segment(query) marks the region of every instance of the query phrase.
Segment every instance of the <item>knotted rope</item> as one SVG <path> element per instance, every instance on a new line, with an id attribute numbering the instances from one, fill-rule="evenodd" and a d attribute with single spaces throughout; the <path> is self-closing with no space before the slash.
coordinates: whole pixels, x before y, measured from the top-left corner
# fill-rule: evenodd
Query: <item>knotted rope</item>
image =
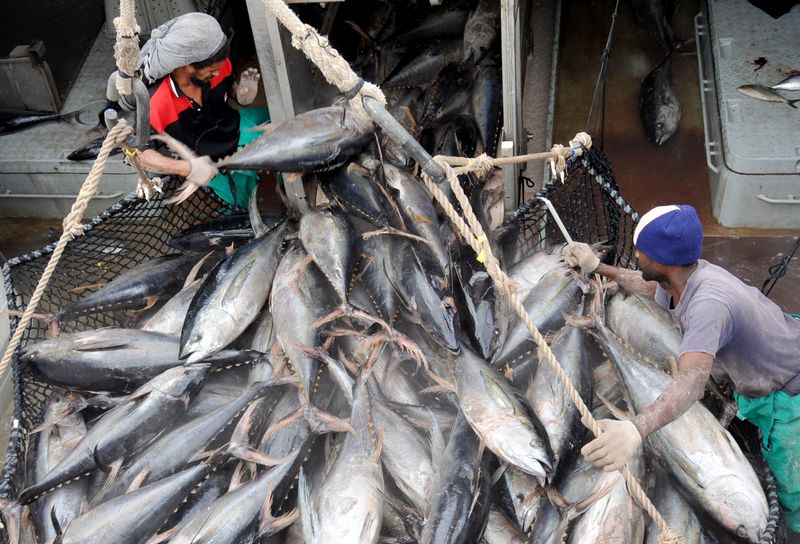
<path id="1" fill-rule="evenodd" d="M 135 18 L 134 0 L 120 0 L 120 15 L 113 20 L 116 33 L 116 41 L 114 47 L 114 55 L 120 75 L 116 81 L 117 90 L 121 96 L 131 95 L 132 91 L 130 78 L 134 77 L 138 68 L 139 52 L 138 34 L 140 30 Z"/>
<path id="2" fill-rule="evenodd" d="M 108 159 L 114 147 L 120 146 L 134 131 L 123 118 L 108 133 L 102 145 L 99 153 L 79 192 L 78 196 L 69 213 L 63 221 L 63 230 L 54 250 L 30 300 L 0 361 L 0 377 L 4 374 L 12 359 L 13 354 L 19 346 L 22 336 L 27 329 L 48 284 L 69 241 L 83 234 L 83 226 L 81 222 L 86 208 L 96 192 Z"/>

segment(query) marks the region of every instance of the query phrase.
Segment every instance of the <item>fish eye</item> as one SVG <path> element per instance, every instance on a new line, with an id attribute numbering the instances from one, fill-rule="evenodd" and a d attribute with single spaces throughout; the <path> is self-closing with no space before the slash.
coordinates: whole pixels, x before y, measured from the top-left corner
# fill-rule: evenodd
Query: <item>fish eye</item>
<path id="1" fill-rule="evenodd" d="M 660 122 L 658 123 L 656 123 L 656 127 L 660 129 L 663 129 L 664 127 L 664 123 Z"/>

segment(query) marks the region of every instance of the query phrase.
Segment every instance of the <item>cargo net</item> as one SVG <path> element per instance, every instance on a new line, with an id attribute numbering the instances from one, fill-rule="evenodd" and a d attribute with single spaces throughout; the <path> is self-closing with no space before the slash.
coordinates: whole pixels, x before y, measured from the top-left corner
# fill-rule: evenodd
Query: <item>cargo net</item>
<path id="1" fill-rule="evenodd" d="M 82 235 L 70 242 L 38 306 L 37 314 L 54 314 L 67 305 L 85 296 L 85 289 L 111 280 L 121 272 L 153 258 L 177 252 L 165 243 L 184 229 L 231 212 L 231 208 L 209 191 L 198 191 L 188 201 L 169 207 L 163 203 L 175 190 L 172 182 L 169 190 L 148 202 L 129 195 L 88 223 Z M 25 347 L 47 337 L 49 327 L 44 319 L 33 319 L 23 337 L 13 362 L 14 419 L 9 434 L 9 442 L 0 487 L 0 498 L 14 498 L 23 482 L 27 445 L 27 430 L 40 423 L 44 404 L 54 389 L 26 373 L 18 357 Z M 2 269 L 9 310 L 24 310 L 55 247 L 51 245 L 9 260 Z M 61 323 L 60 330 L 70 332 L 112 326 L 128 326 L 134 311 L 118 311 L 86 315 Z M 20 319 L 11 316 L 10 322 L 12 333 Z"/>
<path id="2" fill-rule="evenodd" d="M 199 191 L 181 205 L 167 206 L 163 202 L 174 193 L 175 183 L 168 183 L 164 193 L 148 202 L 130 195 L 88 223 L 82 235 L 69 243 L 39 305 L 38 314 L 51 314 L 82 297 L 82 288 L 109 281 L 123 271 L 145 261 L 177 251 L 166 244 L 168 240 L 186 228 L 235 211 L 209 191 Z M 610 246 L 607 261 L 621 267 L 635 268 L 633 232 L 639 216 L 621 196 L 607 157 L 600 152 L 590 149 L 580 157 L 570 161 L 564 183 L 558 181 L 546 185 L 536 196 L 549 198 L 573 240 Z M 26 430 L 40 423 L 44 404 L 54 389 L 27 373 L 16 355 L 13 361 L 14 416 L 0 487 L 0 498 L 15 498 L 23 484 L 28 443 Z M 514 232 L 523 255 L 566 241 L 542 200 L 534 198 L 509 215 L 502 228 Z M 10 310 L 23 311 L 54 249 L 54 244 L 10 260 L 3 266 L 3 277 Z M 773 537 L 780 515 L 774 484 L 758 447 L 758 435 L 749 424 L 734 421 L 729 428 L 752 458 L 757 471 L 762 477 L 770 504 L 770 526 L 774 529 L 762 543 L 783 541 Z M 134 316 L 134 311 L 118 311 L 83 316 L 61 324 L 61 330 L 68 332 L 112 326 L 127 326 Z M 28 345 L 47 337 L 49 328 L 46 320 L 34 319 L 23 336 L 17 355 Z M 12 333 L 19 319 L 11 317 Z M 3 527 L 0 536 L 4 542 L 8 539 Z M 711 409 L 723 410 L 712 403 Z"/>
<path id="3" fill-rule="evenodd" d="M 548 245 L 566 243 L 563 234 L 540 197 L 550 200 L 572 239 L 590 244 L 601 243 L 610 249 L 606 258 L 609 264 L 629 268 L 635 268 L 633 233 L 639 216 L 621 196 L 608 159 L 603 153 L 589 148 L 581 157 L 570 161 L 564 183 L 557 180 L 547 184 L 529 201 L 512 213 L 504 223 L 505 229 L 515 229 L 519 231 L 519 242 L 524 255 L 543 249 Z"/>

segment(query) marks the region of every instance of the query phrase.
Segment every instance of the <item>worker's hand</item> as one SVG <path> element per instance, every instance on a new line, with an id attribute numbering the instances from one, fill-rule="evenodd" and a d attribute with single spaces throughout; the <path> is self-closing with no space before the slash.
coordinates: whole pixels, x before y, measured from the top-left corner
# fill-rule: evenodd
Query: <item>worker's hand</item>
<path id="1" fill-rule="evenodd" d="M 190 148 L 181 142 L 165 133 L 154 135 L 152 138 L 166 143 L 168 147 L 182 159 L 189 163 L 189 173 L 185 179 L 185 182 L 179 187 L 174 196 L 165 202 L 169 204 L 176 204 L 182 202 L 190 197 L 198 188 L 207 186 L 214 177 L 218 174 L 218 170 L 213 161 L 207 156 L 198 157 Z"/>
<path id="2" fill-rule="evenodd" d="M 248 106 L 254 102 L 258 89 L 258 82 L 261 76 L 257 68 L 247 68 L 240 76 L 237 88 L 236 95 L 237 102 L 243 106 Z"/>
<path id="3" fill-rule="evenodd" d="M 588 275 L 594 272 L 598 267 L 600 263 L 600 259 L 596 256 L 591 248 L 588 244 L 579 242 L 571 242 L 565 246 L 563 253 L 564 259 L 567 265 L 571 267 L 579 267 L 584 275 Z"/>
<path id="4" fill-rule="evenodd" d="M 642 439 L 638 430 L 632 422 L 606 419 L 596 421 L 601 430 L 601 435 L 584 446 L 581 450 L 582 455 L 597 467 L 609 472 L 618 470 L 624 466 L 641 445 Z"/>

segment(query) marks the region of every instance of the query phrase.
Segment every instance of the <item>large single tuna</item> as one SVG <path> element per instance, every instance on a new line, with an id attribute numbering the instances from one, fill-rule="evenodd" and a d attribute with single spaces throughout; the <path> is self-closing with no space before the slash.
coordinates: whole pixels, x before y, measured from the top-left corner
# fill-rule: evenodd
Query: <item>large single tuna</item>
<path id="1" fill-rule="evenodd" d="M 105 286 L 86 297 L 68 305 L 59 312 L 58 316 L 61 321 L 89 313 L 135 308 L 139 309 L 152 304 L 160 297 L 172 295 L 181 288 L 187 275 L 200 257 L 196 255 L 187 255 L 173 254 L 149 260 L 121 273 Z"/>
<path id="2" fill-rule="evenodd" d="M 489 509 L 489 456 L 480 446 L 480 440 L 473 431 L 463 412 L 460 412 L 444 452 L 440 458 L 435 459 L 436 475 L 426 517 L 426 522 L 419 540 L 420 544 L 465 544 L 477 542 L 486 525 Z"/>
<path id="3" fill-rule="evenodd" d="M 372 411 L 372 403 L 366 382 L 367 372 L 362 372 L 357 379 L 353 395 L 353 405 L 350 420 L 350 424 L 354 432 L 347 434 L 337 457 L 320 487 L 313 496 L 302 472 L 299 487 L 299 503 L 304 537 L 307 544 L 339 543 L 368 544 L 377 542 L 380 534 L 384 499 L 384 482 L 380 459 L 380 449 L 379 434 L 381 430 L 376 427 Z"/>
<path id="4" fill-rule="evenodd" d="M 280 123 L 268 124 L 259 138 L 230 156 L 218 161 L 217 166 L 224 170 L 272 170 L 288 172 L 306 172 L 327 170 L 343 164 L 351 157 L 359 152 L 371 140 L 374 127 L 371 121 L 339 106 L 334 106 L 312 110 Z"/>
<path id="5" fill-rule="evenodd" d="M 76 413 L 60 419 L 55 423 L 45 428 L 34 436 L 35 454 L 32 472 L 29 475 L 31 484 L 39 481 L 67 456 L 72 449 L 86 434 L 86 426 L 80 414 Z M 52 518 L 57 520 L 59 527 L 63 528 L 75 518 L 81 514 L 88 491 L 88 479 L 80 479 L 65 484 L 37 501 L 32 506 L 33 519 L 40 539 L 44 542 L 51 542 L 58 534 Z M 46 403 L 43 417 L 44 421 L 50 421 L 56 418 L 69 407 L 69 400 L 55 392 Z"/>
<path id="6" fill-rule="evenodd" d="M 182 329 L 180 358 L 189 363 L 197 362 L 217 353 L 237 338 L 258 315 L 268 298 L 278 264 L 286 226 L 285 221 L 268 232 L 255 213 L 254 229 L 257 238 L 239 249 L 215 268 L 200 288 L 191 303 Z"/>
<path id="7" fill-rule="evenodd" d="M 462 346 L 454 367 L 456 391 L 458 402 L 471 427 L 491 451 L 501 459 L 534 476 L 543 484 L 548 474 L 552 473 L 553 455 L 547 435 L 530 407 L 522 400 L 503 376 L 465 346 Z"/>

